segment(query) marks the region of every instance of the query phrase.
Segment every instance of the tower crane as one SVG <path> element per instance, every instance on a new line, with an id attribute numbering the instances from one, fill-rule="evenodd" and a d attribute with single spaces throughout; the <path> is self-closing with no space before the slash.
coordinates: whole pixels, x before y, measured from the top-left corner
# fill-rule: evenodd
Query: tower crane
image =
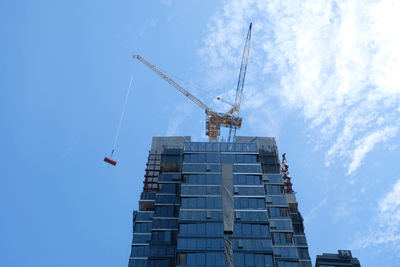
<path id="1" fill-rule="evenodd" d="M 220 134 L 220 126 L 230 128 L 229 139 L 230 142 L 231 133 L 233 130 L 233 141 L 235 140 L 236 130 L 242 126 L 242 119 L 239 115 L 239 112 L 247 66 L 250 44 L 252 23 L 250 23 L 243 54 L 236 94 L 235 102 L 231 110 L 225 113 L 215 111 L 214 109 L 210 108 L 200 100 L 169 77 L 158 68 L 139 55 L 135 55 L 132 57 L 137 59 L 170 84 L 205 111 L 206 115 L 206 133 L 209 137 L 209 142 L 217 142 Z"/>

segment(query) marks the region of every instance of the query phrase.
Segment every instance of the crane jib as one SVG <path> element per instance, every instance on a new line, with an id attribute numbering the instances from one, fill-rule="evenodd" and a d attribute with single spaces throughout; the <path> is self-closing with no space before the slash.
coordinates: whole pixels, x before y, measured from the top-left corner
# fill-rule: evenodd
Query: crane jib
<path id="1" fill-rule="evenodd" d="M 209 137 L 209 142 L 217 142 L 220 134 L 220 128 L 221 126 L 229 128 L 229 135 L 228 142 L 230 142 L 232 133 L 233 133 L 232 141 L 235 142 L 236 130 L 242 126 L 242 119 L 239 115 L 240 106 L 244 84 L 247 67 L 250 45 L 252 23 L 250 23 L 244 48 L 241 64 L 234 105 L 227 113 L 216 112 L 212 109 L 211 109 L 201 101 L 170 78 L 155 66 L 139 55 L 132 56 L 144 64 L 166 81 L 173 86 L 201 108 L 205 110 L 206 116 L 206 133 Z"/>
<path id="2" fill-rule="evenodd" d="M 186 90 L 165 74 L 155 66 L 149 62 L 139 55 L 136 55 L 132 58 L 136 58 L 147 66 L 160 76 L 162 78 L 169 83 L 186 96 L 203 109 L 205 110 L 209 107 L 206 105 L 201 101 Z"/>

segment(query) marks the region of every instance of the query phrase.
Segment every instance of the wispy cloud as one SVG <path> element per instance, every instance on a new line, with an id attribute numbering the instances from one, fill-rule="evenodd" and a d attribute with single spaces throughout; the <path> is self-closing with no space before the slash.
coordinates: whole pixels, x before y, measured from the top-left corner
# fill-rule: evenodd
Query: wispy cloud
<path id="1" fill-rule="evenodd" d="M 307 224 L 311 222 L 309 221 L 312 221 L 316 215 L 321 209 L 322 208 L 327 204 L 328 197 L 326 196 L 325 195 L 324 199 L 319 202 L 318 205 L 317 205 L 311 209 L 311 210 L 308 214 L 304 216 L 304 220 Z"/>
<path id="2" fill-rule="evenodd" d="M 295 1 L 230 0 L 225 2 L 224 7 L 212 19 L 209 25 L 209 30 L 200 53 L 210 70 L 208 80 L 216 87 L 233 82 L 232 78 L 237 76 L 245 35 L 249 22 L 253 22 L 253 35 L 246 86 L 243 102 L 243 110 L 250 119 L 249 121 L 256 129 L 269 109 L 276 107 L 293 112 L 299 111 L 309 125 L 309 132 L 320 137 L 315 139 L 315 144 L 326 148 L 326 165 L 340 159 L 345 161 L 349 175 L 359 167 L 366 155 L 378 145 L 397 135 L 400 124 L 400 74 L 400 39 L 397 28 L 400 23 L 400 2 L 387 0 L 323 1 Z"/>
<path id="3" fill-rule="evenodd" d="M 187 116 L 192 113 L 193 109 L 193 104 L 191 103 L 186 103 L 179 105 L 175 105 L 174 109 L 173 114 L 171 114 L 168 124 L 167 130 L 165 136 L 170 136 L 181 135 L 181 126 L 184 122 Z"/>
<path id="4" fill-rule="evenodd" d="M 395 184 L 392 190 L 377 203 L 379 203 L 375 222 L 371 225 L 369 234 L 365 235 L 357 240 L 354 246 L 364 248 L 369 246 L 378 245 L 387 245 L 393 248 L 400 252 L 400 178 Z"/>

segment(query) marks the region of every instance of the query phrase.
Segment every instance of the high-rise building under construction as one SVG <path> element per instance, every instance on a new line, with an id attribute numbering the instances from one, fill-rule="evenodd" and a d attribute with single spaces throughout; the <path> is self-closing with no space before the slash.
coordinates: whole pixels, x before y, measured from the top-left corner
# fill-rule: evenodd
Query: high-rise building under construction
<path id="1" fill-rule="evenodd" d="M 139 202 L 139 210 L 133 212 L 133 238 L 129 266 L 167 267 L 172 266 L 235 266 L 312 267 L 303 226 L 303 220 L 297 207 L 297 202 L 291 187 L 290 176 L 284 155 L 281 164 L 275 138 L 266 137 L 236 137 L 236 143 L 224 143 L 192 142 L 190 137 L 179 136 L 175 137 L 154 137 L 147 164 L 143 190 Z"/>

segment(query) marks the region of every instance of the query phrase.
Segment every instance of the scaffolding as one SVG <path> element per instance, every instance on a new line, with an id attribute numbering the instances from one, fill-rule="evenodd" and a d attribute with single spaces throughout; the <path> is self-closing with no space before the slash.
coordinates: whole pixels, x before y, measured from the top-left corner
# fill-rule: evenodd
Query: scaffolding
<path id="1" fill-rule="evenodd" d="M 160 169 L 161 153 L 157 153 L 157 151 L 149 151 L 148 162 L 147 160 L 146 166 L 144 178 L 145 176 L 145 178 L 143 182 L 144 184 L 143 188 L 143 192 L 157 192 L 158 180 Z"/>

